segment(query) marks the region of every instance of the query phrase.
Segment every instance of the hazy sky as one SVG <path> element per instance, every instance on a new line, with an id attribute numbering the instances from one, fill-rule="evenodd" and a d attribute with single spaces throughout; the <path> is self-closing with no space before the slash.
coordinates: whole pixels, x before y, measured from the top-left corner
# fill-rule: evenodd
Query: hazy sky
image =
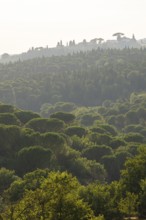
<path id="1" fill-rule="evenodd" d="M 113 39 L 112 34 L 119 31 L 125 33 L 126 36 L 131 37 L 134 32 L 137 39 L 146 37 L 146 0 L 0 0 L 0 28 L 1 32 L 0 37 L 0 54 L 7 52 L 11 54 L 14 53 L 19 53 L 23 51 L 27 51 L 31 46 L 37 47 L 41 46 L 45 47 L 47 45 L 50 47 L 56 46 L 57 41 L 62 40 L 65 45 L 67 41 L 74 39 L 77 42 L 82 41 L 85 37 L 87 41 L 96 37 L 101 37 L 105 39 Z"/>

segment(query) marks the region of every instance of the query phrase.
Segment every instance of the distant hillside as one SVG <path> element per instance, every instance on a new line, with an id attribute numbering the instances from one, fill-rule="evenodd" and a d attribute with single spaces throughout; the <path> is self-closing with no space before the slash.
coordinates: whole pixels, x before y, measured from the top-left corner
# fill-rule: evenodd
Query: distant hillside
<path id="1" fill-rule="evenodd" d="M 145 47 L 146 45 L 145 39 L 143 40 L 138 41 L 136 40 L 134 35 L 130 38 L 123 36 L 125 34 L 119 33 L 114 33 L 116 34 L 112 35 L 118 39 L 104 41 L 104 39 L 102 38 L 95 38 L 90 40 L 88 43 L 86 39 L 79 43 L 77 43 L 73 40 L 68 42 L 67 45 L 63 45 L 62 41 L 58 42 L 56 47 L 52 48 L 44 47 L 31 48 L 26 52 L 20 54 L 14 55 L 10 55 L 6 53 L 4 53 L 1 57 L 0 62 L 2 63 L 15 62 L 19 60 L 22 60 L 20 61 L 41 57 L 61 56 L 62 56 L 75 53 L 80 52 L 80 51 L 85 52 L 101 48 L 102 49 L 115 49 L 134 48 L 138 48 Z"/>
<path id="2" fill-rule="evenodd" d="M 0 85 L 0 101 L 5 103 L 12 104 L 24 109 L 36 111 L 40 111 L 41 107 L 46 103 L 49 104 L 53 104 L 57 102 L 73 102 L 80 105 L 91 106 L 101 105 L 106 100 L 111 100 L 124 99 L 128 97 L 133 93 L 146 91 L 146 49 L 123 49 L 125 50 L 110 49 L 106 50 L 99 48 L 97 50 L 93 50 L 89 52 L 80 52 L 76 54 L 64 56 L 56 56 L 48 58 L 43 57 L 43 58 L 32 59 L 27 61 L 19 61 L 15 63 L 4 64 L 0 64 L 0 76 L 1 80 Z"/>

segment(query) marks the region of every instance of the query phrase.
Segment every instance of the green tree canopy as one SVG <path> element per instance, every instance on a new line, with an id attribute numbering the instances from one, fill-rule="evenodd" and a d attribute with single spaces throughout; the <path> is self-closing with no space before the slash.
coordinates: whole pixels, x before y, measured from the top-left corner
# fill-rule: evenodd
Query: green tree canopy
<path id="1" fill-rule="evenodd" d="M 38 220 L 42 219 L 71 220 L 97 220 L 87 203 L 83 202 L 79 195 L 78 190 L 80 186 L 76 178 L 74 178 L 70 175 L 65 172 L 59 173 L 52 172 L 46 180 L 44 180 L 40 187 L 33 191 L 30 190 L 26 192 L 25 196 L 21 199 L 19 203 L 18 203 L 12 207 L 6 209 L 4 213 L 2 213 L 2 218 L 5 220 L 10 218 L 15 219 L 21 220 L 32 219 Z"/>
<path id="2" fill-rule="evenodd" d="M 36 118 L 31 120 L 25 125 L 25 126 L 41 133 L 50 132 L 54 132 L 61 131 L 64 127 L 64 122 L 61 120 L 54 118 L 49 119 L 41 118 Z"/>
<path id="3" fill-rule="evenodd" d="M 27 172 L 33 171 L 34 170 L 38 168 L 48 168 L 50 166 L 50 162 L 52 154 L 51 150 L 49 149 L 44 148 L 40 146 L 30 146 L 32 147 L 27 147 L 22 149 L 18 152 L 16 168 L 17 172 L 21 175 Z"/>
<path id="4" fill-rule="evenodd" d="M 49 116 L 52 118 L 54 118 L 64 121 L 66 123 L 71 123 L 75 118 L 75 117 L 72 113 L 62 112 L 57 112 Z"/>

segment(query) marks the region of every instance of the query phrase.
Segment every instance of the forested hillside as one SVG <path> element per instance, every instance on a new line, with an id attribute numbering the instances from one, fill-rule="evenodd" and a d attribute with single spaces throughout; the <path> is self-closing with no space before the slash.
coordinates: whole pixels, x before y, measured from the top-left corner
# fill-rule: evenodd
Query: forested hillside
<path id="1" fill-rule="evenodd" d="M 0 219 L 5 220 L 103 220 L 122 219 L 126 217 L 146 217 L 146 90 L 146 50 L 128 49 L 120 50 L 103 50 L 99 50 L 86 53 L 80 53 L 66 56 L 36 59 L 23 62 L 11 63 L 4 65 L 0 63 L 0 75 L 1 79 L 0 88 L 0 204 Z"/>
<path id="2" fill-rule="evenodd" d="M 146 49 L 137 50 L 139 49 L 109 50 L 103 50 L 99 49 L 94 51 L 84 53 L 82 52 L 72 55 L 56 57 L 34 59 L 22 62 L 20 61 L 13 64 L 0 64 L 0 75 L 1 79 L 0 88 L 0 100 L 5 103 L 12 104 L 24 109 L 40 112 L 40 109 L 44 103 L 48 103 L 53 104 L 57 102 L 73 102 L 79 105 L 92 106 L 101 105 L 106 100 L 115 100 L 121 98 L 125 98 L 129 97 L 131 93 L 136 92 L 144 91 L 146 82 Z"/>
<path id="3" fill-rule="evenodd" d="M 31 111 L 22 110 L 10 105 L 0 104 L 0 171 L 1 213 L 1 219 L 34 219 L 39 219 L 43 212 L 47 219 L 55 219 L 54 215 L 62 215 L 62 219 L 68 219 L 71 214 L 73 220 L 77 214 L 77 219 L 97 219 L 108 219 L 134 215 L 145 216 L 145 204 L 146 152 L 145 138 L 146 134 L 146 94 L 142 93 L 137 95 L 132 94 L 126 101 L 118 101 L 114 102 L 108 101 L 104 102 L 103 106 L 89 107 L 79 107 L 73 103 L 57 103 L 53 105 L 46 106 L 41 113 L 42 117 L 38 114 Z M 58 206 L 64 207 L 59 211 Z M 34 198 L 37 203 L 32 203 Z M 41 202 L 43 199 L 44 209 Z"/>

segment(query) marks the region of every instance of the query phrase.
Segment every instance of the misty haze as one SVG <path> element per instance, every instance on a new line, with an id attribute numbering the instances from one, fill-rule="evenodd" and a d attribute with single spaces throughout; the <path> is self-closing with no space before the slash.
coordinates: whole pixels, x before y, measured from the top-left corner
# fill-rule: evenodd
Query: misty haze
<path id="1" fill-rule="evenodd" d="M 78 0 L 28 0 L 23 1 L 13 0 L 1 1 L 0 24 L 1 28 L 0 47 L 0 220 L 124 220 L 128 219 L 135 220 L 146 220 L 146 35 L 145 24 L 146 16 L 145 12 L 146 4 L 145 0 L 114 0 L 106 1 L 92 0 L 88 1 Z"/>

